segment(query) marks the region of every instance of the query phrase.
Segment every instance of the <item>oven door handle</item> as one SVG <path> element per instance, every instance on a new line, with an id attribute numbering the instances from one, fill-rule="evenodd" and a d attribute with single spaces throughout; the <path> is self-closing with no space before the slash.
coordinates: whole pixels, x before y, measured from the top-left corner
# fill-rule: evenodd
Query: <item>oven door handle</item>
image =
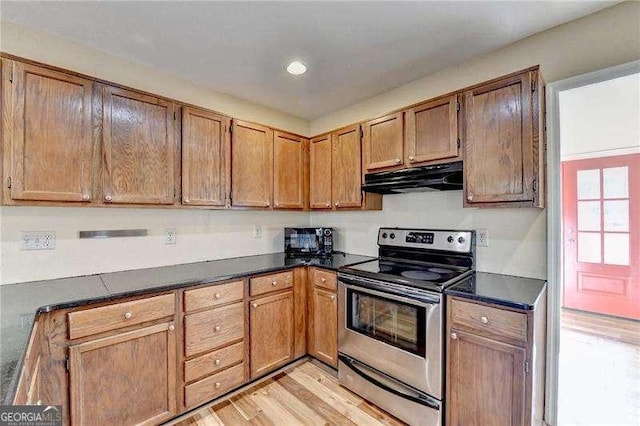
<path id="1" fill-rule="evenodd" d="M 343 276 L 339 278 L 341 284 L 346 288 L 367 294 L 370 294 L 384 298 L 401 302 L 416 306 L 422 306 L 426 307 L 430 305 L 436 305 L 440 303 L 440 299 L 436 296 L 432 296 L 420 295 L 419 298 L 401 296 L 394 293 L 376 290 L 371 288 L 365 284 L 361 285 L 356 281 L 349 280 Z"/>
<path id="2" fill-rule="evenodd" d="M 377 380 L 356 367 L 356 361 L 350 358 L 340 354 L 338 357 L 347 367 L 364 379 L 376 386 L 390 393 L 418 404 L 426 406 L 436 410 L 440 410 L 440 404 L 430 400 L 431 399 L 428 395 L 415 391 L 417 394 L 422 396 L 422 398 L 416 397 L 399 391 Z"/>

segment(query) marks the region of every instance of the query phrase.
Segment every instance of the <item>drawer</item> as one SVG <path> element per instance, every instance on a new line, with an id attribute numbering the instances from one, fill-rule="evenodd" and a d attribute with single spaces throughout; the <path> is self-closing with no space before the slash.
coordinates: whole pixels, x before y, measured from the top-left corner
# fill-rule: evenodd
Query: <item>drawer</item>
<path id="1" fill-rule="evenodd" d="M 174 315 L 175 309 L 175 298 L 174 293 L 126 302 L 80 311 L 68 313 L 69 333 L 70 339 L 75 339 L 133 325 Z"/>
<path id="2" fill-rule="evenodd" d="M 209 307 L 214 307 L 220 305 L 242 300 L 244 293 L 244 284 L 242 280 L 228 283 L 210 286 L 205 288 L 200 288 L 192 290 L 188 290 L 184 292 L 184 297 L 185 311 L 189 312 Z"/>
<path id="3" fill-rule="evenodd" d="M 451 299 L 450 307 L 451 311 L 450 316 L 453 327 L 459 327 L 484 334 L 490 334 L 498 338 L 504 338 L 521 342 L 526 342 L 527 328 L 527 319 L 526 314 L 501 309 L 455 299 Z"/>
<path id="4" fill-rule="evenodd" d="M 280 273 L 262 276 L 261 277 L 251 278 L 250 283 L 250 295 L 255 296 L 292 287 L 293 285 L 293 271 L 288 271 Z"/>
<path id="5" fill-rule="evenodd" d="M 185 382 L 190 382 L 210 374 L 228 367 L 244 360 L 245 352 L 245 346 L 244 342 L 240 342 L 215 351 L 185 362 Z"/>
<path id="6" fill-rule="evenodd" d="M 187 315 L 185 317 L 185 355 L 188 357 L 205 351 L 223 346 L 227 344 L 244 338 L 244 304 L 241 302 L 230 305 L 201 312 Z"/>
<path id="7" fill-rule="evenodd" d="M 312 274 L 312 284 L 315 286 L 324 288 L 335 291 L 337 290 L 337 277 L 336 273 L 316 268 L 314 268 Z"/>
<path id="8" fill-rule="evenodd" d="M 185 403 L 186 407 L 192 407 L 213 399 L 241 385 L 245 382 L 245 370 L 244 363 L 238 365 L 222 371 L 214 375 L 201 380 L 189 385 L 185 386 Z"/>

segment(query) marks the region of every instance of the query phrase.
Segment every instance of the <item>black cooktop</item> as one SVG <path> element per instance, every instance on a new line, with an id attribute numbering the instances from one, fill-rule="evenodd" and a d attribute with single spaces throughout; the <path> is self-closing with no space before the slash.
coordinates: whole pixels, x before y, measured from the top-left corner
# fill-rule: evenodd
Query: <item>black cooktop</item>
<path id="1" fill-rule="evenodd" d="M 441 292 L 445 288 L 450 285 L 469 275 L 473 272 L 470 268 L 433 263 L 400 261 L 396 259 L 391 259 L 379 258 L 379 259 L 354 265 L 339 269 L 342 272 L 373 279 L 381 281 L 386 281 L 423 289 Z"/>

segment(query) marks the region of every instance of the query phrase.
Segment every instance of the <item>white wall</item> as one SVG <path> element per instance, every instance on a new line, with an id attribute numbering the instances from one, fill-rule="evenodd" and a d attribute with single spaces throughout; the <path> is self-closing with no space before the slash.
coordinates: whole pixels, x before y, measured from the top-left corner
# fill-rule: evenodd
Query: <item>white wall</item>
<path id="1" fill-rule="evenodd" d="M 564 91 L 559 92 L 561 156 L 562 161 L 606 155 L 621 155 L 640 152 L 640 73 Z"/>
<path id="2" fill-rule="evenodd" d="M 3 207 L 0 211 L 2 226 L 0 245 L 0 264 L 2 284 L 46 279 L 201 261 L 282 251 L 283 243 L 283 226 L 308 225 L 308 214 L 291 212 L 214 211 L 196 210 L 93 208 L 65 208 L 43 207 L 39 208 Z M 20 231 L 56 231 L 56 246 L 54 250 L 20 251 Z M 149 229 L 149 237 L 138 237 L 101 239 L 78 239 L 78 230 Z M 165 228 L 176 228 L 177 239 L 176 245 L 164 245 L 163 232 Z M 258 239 L 253 239 L 253 226 L 257 224 L 261 225 L 263 236 Z"/>
<path id="3" fill-rule="evenodd" d="M 640 59 L 640 2 L 628 1 L 623 3 L 534 35 L 503 48 L 401 86 L 359 103 L 334 112 L 311 122 L 311 134 L 316 135 L 352 123 L 368 119 L 402 107 L 531 66 L 540 64 L 543 77 L 549 82 Z"/>
<path id="4" fill-rule="evenodd" d="M 450 191 L 384 195 L 384 210 L 353 214 L 352 212 L 326 213 L 316 212 L 311 214 L 311 222 L 313 226 L 333 226 L 336 230 L 336 249 L 348 252 L 369 255 L 377 255 L 377 232 L 380 227 L 391 226 L 443 229 L 471 229 L 486 228 L 489 234 L 489 247 L 477 247 L 477 269 L 482 271 L 537 278 L 546 278 L 546 211 L 539 209 L 462 209 L 462 191 Z"/>

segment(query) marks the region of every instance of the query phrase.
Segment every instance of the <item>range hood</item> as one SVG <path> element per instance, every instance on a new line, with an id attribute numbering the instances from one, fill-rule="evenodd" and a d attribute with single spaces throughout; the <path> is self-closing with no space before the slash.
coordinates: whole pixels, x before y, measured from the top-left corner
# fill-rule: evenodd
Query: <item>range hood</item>
<path id="1" fill-rule="evenodd" d="M 451 163 L 427 166 L 384 172 L 373 173 L 365 175 L 365 183 L 361 189 L 366 192 L 382 194 L 389 194 L 410 192 L 433 191 L 460 190 L 463 188 L 463 180 L 462 161 Z"/>

